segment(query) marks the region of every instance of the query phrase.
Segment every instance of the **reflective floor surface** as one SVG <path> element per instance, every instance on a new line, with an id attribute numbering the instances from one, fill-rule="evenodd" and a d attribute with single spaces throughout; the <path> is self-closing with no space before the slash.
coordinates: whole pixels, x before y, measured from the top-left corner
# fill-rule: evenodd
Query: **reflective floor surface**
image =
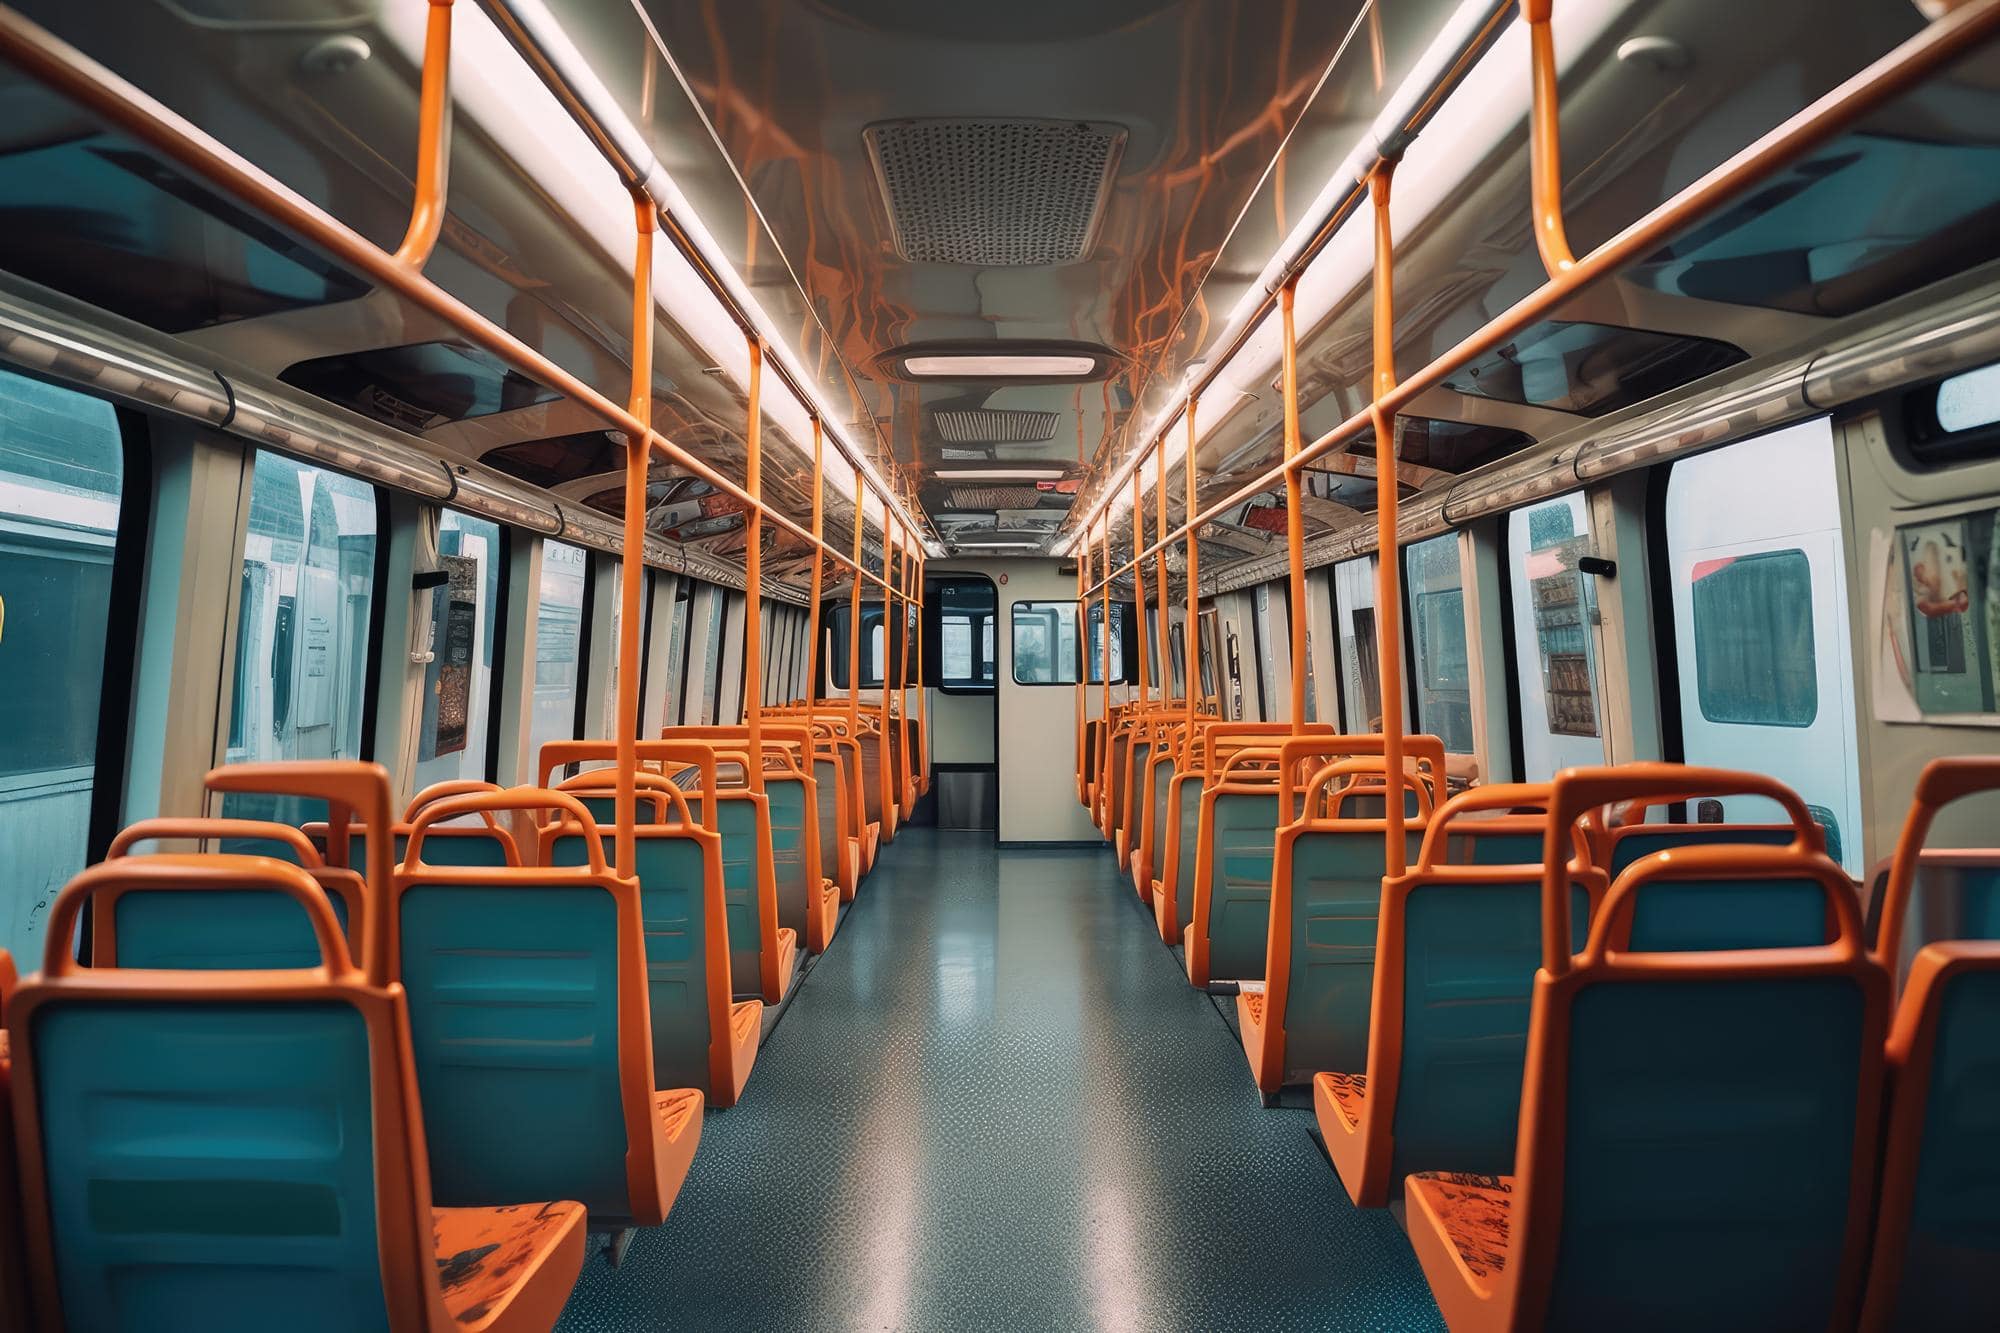
<path id="1" fill-rule="evenodd" d="M 1354 1210 L 1309 1133 L 1311 1111 L 1261 1108 L 1240 1050 L 1208 998 L 1190 989 L 1107 849 L 995 850 L 988 835 L 908 828 L 887 848 L 839 933 L 761 1052 L 740 1106 L 708 1115 L 697 1160 L 666 1226 L 639 1235 L 620 1270 L 592 1255 L 559 1327 L 566 1333 L 677 1329 L 724 1330 L 1431 1330 L 1442 1326 L 1409 1246 L 1387 1213 Z"/>

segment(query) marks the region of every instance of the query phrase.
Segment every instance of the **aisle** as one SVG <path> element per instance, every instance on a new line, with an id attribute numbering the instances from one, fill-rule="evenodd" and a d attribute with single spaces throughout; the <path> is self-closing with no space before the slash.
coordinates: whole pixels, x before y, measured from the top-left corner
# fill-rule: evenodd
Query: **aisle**
<path id="1" fill-rule="evenodd" d="M 1261 1109 L 1240 1051 L 1206 998 L 1189 989 L 1106 850 L 996 851 L 987 836 L 908 829 L 888 848 L 845 924 L 763 1050 L 739 1108 L 709 1115 L 697 1161 L 666 1227 L 640 1235 L 620 1271 L 592 1256 L 560 1327 L 566 1333 L 636 1330 L 1004 1330 L 1435 1329 L 1440 1323 L 1408 1245 L 1387 1214 L 1354 1211 L 1308 1133 L 1310 1111 Z"/>

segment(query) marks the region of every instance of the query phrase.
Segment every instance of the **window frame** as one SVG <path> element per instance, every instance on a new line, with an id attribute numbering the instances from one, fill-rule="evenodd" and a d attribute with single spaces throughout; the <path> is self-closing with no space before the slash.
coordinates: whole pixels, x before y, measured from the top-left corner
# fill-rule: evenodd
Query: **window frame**
<path id="1" fill-rule="evenodd" d="M 982 573 L 952 570 L 928 576 L 924 585 L 923 662 L 922 681 L 912 682 L 954 696 L 988 696 L 996 694 L 999 686 L 998 631 L 1000 604 L 997 585 L 991 577 Z M 994 630 L 994 659 L 985 660 L 979 618 L 968 616 L 971 638 L 970 652 L 976 674 L 981 666 L 992 667 L 993 677 L 990 684 L 976 677 L 969 683 L 955 682 L 944 675 L 943 633 L 945 613 L 943 589 L 949 584 L 982 585 L 991 594 L 992 604 L 986 615 Z"/>

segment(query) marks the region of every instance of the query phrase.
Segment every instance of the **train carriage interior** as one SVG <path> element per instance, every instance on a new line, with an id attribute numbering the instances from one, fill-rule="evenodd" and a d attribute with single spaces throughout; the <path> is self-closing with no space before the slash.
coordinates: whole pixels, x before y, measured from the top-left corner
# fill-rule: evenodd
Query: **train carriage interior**
<path id="1" fill-rule="evenodd" d="M 2000 0 L 7 0 L 0 4 L 0 1328 L 38 1333 L 725 1330 L 1812 1330 L 1931 1333 L 2000 1323 Z"/>

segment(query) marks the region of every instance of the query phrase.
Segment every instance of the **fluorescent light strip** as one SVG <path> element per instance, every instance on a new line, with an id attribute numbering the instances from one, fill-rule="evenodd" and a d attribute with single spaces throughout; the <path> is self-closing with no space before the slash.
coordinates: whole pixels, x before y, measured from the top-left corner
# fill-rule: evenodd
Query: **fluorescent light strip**
<path id="1" fill-rule="evenodd" d="M 1097 358 L 1077 355 L 939 354 L 910 356 L 901 361 L 905 374 L 915 378 L 948 378 L 1055 377 L 1072 378 L 1088 375 L 1098 366 Z"/>
<path id="2" fill-rule="evenodd" d="M 1066 470 L 1061 468 L 1041 469 L 980 469 L 947 468 L 933 470 L 931 475 L 938 479 L 962 480 L 1017 481 L 1025 482 L 1060 479 L 1066 475 Z"/>
<path id="3" fill-rule="evenodd" d="M 1033 540 L 969 540 L 953 539 L 953 546 L 960 549 L 1030 549 L 1039 548 L 1043 543 Z"/>

